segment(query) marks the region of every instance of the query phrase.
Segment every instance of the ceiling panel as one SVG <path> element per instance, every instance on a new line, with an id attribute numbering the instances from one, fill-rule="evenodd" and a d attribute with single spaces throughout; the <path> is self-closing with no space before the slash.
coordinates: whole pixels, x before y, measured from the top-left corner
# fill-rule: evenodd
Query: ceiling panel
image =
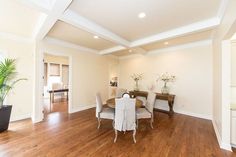
<path id="1" fill-rule="evenodd" d="M 97 39 L 94 39 L 94 35 L 68 24 L 61 21 L 57 21 L 56 23 L 50 31 L 47 36 L 62 40 L 83 46 L 89 48 L 91 48 L 97 50 L 101 50 L 113 47 L 115 44 L 109 41 L 105 40 L 101 38 Z"/>
<path id="2" fill-rule="evenodd" d="M 191 43 L 199 41 L 207 40 L 211 38 L 212 32 L 212 30 L 207 30 L 209 31 L 205 31 L 191 34 L 184 36 L 171 39 L 167 40 L 160 41 L 153 43 L 145 45 L 139 48 L 146 50 L 146 52 L 150 51 L 155 50 L 172 47 L 185 44 Z M 145 53 L 143 52 L 137 51 L 141 49 L 133 48 L 132 47 L 132 52 L 129 51 L 129 49 L 124 50 L 113 53 L 113 55 L 118 56 L 123 56 L 127 55 L 136 54 Z M 168 45 L 167 43 L 168 41 Z"/>
<path id="3" fill-rule="evenodd" d="M 0 28 L 0 32 L 12 33 L 18 35 L 24 36 L 27 37 L 31 37 L 40 15 L 40 13 L 14 0 L 0 0 L 0 17 L 1 21 Z"/>
<path id="4" fill-rule="evenodd" d="M 126 39 L 131 41 L 173 29 L 190 24 L 211 18 L 216 16 L 221 0 L 166 0 L 103 0 L 74 0 L 71 5 L 70 9 L 102 26 Z M 140 12 L 146 12 L 146 18 L 140 19 L 137 17 Z"/>

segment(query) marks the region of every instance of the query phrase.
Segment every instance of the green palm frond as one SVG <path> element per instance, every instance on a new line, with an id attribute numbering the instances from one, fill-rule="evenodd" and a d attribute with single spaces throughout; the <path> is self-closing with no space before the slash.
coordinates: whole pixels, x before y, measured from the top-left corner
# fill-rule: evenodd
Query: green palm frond
<path id="1" fill-rule="evenodd" d="M 16 83 L 22 80 L 27 80 L 25 79 L 20 79 L 14 80 L 17 74 L 16 69 L 16 60 L 14 59 L 5 59 L 4 61 L 0 62 L 0 104 L 1 106 L 5 98 L 9 92 L 14 86 Z"/>

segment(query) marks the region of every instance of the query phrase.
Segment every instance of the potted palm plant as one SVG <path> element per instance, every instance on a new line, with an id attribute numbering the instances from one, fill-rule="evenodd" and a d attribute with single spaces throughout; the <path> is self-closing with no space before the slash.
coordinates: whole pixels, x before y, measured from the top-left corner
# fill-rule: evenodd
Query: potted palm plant
<path id="1" fill-rule="evenodd" d="M 4 101 L 9 92 L 14 86 L 16 83 L 22 80 L 26 80 L 24 79 L 15 79 L 17 74 L 16 70 L 15 59 L 5 59 L 5 60 L 0 62 L 0 132 L 2 132 L 8 129 L 10 117 L 11 113 L 12 105 L 4 105 Z"/>

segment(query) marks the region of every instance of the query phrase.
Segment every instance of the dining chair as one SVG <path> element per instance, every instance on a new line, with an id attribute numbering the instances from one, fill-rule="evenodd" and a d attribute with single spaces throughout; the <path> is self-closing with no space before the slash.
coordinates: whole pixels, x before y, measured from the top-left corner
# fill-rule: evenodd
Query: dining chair
<path id="1" fill-rule="evenodd" d="M 121 96 L 124 98 L 130 98 L 130 97 L 129 93 L 125 93 Z"/>
<path id="2" fill-rule="evenodd" d="M 149 119 L 150 117 L 150 125 L 152 129 L 153 127 L 154 116 L 153 113 L 153 109 L 155 102 L 156 98 L 156 94 L 152 92 L 149 92 L 148 94 L 147 101 L 145 107 L 146 108 L 138 108 L 136 112 L 137 124 L 137 128 L 138 126 L 138 120 L 141 119 Z"/>
<path id="3" fill-rule="evenodd" d="M 127 92 L 127 89 L 119 88 L 116 89 L 116 93 L 115 97 L 117 98 L 121 98 L 123 94 Z"/>
<path id="4" fill-rule="evenodd" d="M 101 123 L 101 119 L 108 119 L 113 120 L 112 124 L 113 124 L 115 115 L 115 113 L 114 109 L 107 107 L 103 107 L 103 105 L 100 93 L 97 93 L 96 96 L 96 116 L 98 120 L 98 127 L 97 127 L 99 130 Z"/>
<path id="5" fill-rule="evenodd" d="M 135 136 L 136 134 L 136 125 L 135 120 L 136 122 L 135 109 L 135 105 L 136 99 L 129 98 L 123 97 L 124 98 L 115 99 L 116 106 L 115 109 L 115 126 L 114 124 L 115 136 L 114 143 L 116 142 L 118 134 L 118 131 L 124 131 L 124 132 L 133 130 L 133 140 L 135 144 L 136 142 Z"/>

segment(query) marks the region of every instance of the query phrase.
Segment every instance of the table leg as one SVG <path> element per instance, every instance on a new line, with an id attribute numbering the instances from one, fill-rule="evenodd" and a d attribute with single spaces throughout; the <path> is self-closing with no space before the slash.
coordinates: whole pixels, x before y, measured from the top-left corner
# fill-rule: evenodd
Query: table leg
<path id="1" fill-rule="evenodd" d="M 68 90 L 67 92 L 67 102 L 68 100 Z"/>
<path id="2" fill-rule="evenodd" d="M 172 101 L 168 101 L 169 109 L 169 116 L 172 117 L 174 113 L 173 106 L 174 102 Z"/>
<path id="3" fill-rule="evenodd" d="M 50 93 L 50 101 L 49 108 L 49 112 L 51 112 L 51 108 L 52 98 L 52 93 Z"/>

